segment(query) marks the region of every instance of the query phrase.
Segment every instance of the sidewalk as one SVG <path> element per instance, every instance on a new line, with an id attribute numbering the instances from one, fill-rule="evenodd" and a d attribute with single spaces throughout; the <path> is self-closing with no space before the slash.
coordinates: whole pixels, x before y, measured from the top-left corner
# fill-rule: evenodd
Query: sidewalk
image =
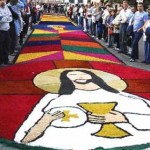
<path id="1" fill-rule="evenodd" d="M 130 62 L 130 56 L 128 55 L 122 54 L 124 53 L 119 53 L 111 48 L 109 48 L 107 47 L 105 42 L 102 40 L 100 40 L 94 39 L 103 46 L 111 53 L 123 62 L 125 65 L 130 66 L 137 68 L 143 69 L 149 71 L 150 71 L 150 65 L 147 65 L 143 63 L 141 63 L 144 59 L 144 47 L 142 39 L 142 37 L 139 43 L 139 57 L 141 57 L 137 60 L 135 61 L 137 62 Z"/>

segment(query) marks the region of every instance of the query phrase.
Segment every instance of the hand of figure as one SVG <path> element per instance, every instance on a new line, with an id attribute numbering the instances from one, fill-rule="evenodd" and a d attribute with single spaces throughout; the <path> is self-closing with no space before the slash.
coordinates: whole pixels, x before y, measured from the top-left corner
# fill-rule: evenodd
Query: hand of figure
<path id="1" fill-rule="evenodd" d="M 92 123 L 95 123 L 99 124 L 103 123 L 101 124 L 106 123 L 115 123 L 128 122 L 123 114 L 117 111 L 110 111 L 109 113 L 101 115 L 97 116 L 99 115 L 89 114 L 88 115 L 88 121 Z"/>
<path id="2" fill-rule="evenodd" d="M 47 118 L 51 120 L 52 121 L 59 119 L 64 117 L 64 113 L 60 111 L 57 111 L 51 114 L 49 112 L 51 111 L 47 111 L 46 113 L 45 111 L 44 118 Z"/>
<path id="3" fill-rule="evenodd" d="M 64 116 L 63 112 L 59 111 L 57 111 L 52 114 L 48 113 L 51 111 L 49 110 L 50 111 L 46 111 L 40 120 L 29 130 L 21 142 L 24 144 L 28 143 L 34 140 L 43 134 L 43 133 L 50 124 L 51 122 L 57 119 L 59 119 L 63 117 Z"/>

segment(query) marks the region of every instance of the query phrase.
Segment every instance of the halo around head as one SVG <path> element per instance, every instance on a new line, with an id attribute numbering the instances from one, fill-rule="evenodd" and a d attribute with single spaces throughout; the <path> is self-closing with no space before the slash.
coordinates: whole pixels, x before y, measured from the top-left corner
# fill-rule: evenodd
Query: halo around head
<path id="1" fill-rule="evenodd" d="M 49 70 L 45 72 L 42 72 L 35 76 L 35 77 L 33 81 L 35 85 L 36 86 L 41 89 L 48 92 L 53 93 L 58 93 L 60 86 L 60 76 L 63 71 L 68 70 L 87 70 L 92 72 L 98 76 L 99 77 L 103 79 L 107 84 L 113 88 L 118 90 L 119 91 L 123 91 L 127 86 L 125 82 L 119 77 L 113 74 L 108 73 L 103 71 L 91 69 L 81 68 L 62 68 L 64 69 L 59 69 Z"/>

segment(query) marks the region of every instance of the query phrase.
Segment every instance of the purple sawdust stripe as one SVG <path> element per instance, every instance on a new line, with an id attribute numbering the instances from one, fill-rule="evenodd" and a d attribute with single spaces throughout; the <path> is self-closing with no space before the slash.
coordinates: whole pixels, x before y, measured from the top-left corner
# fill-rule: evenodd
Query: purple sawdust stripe
<path id="1" fill-rule="evenodd" d="M 63 53 L 61 52 L 56 52 L 58 53 L 47 55 L 48 56 L 43 56 L 38 58 L 25 61 L 23 62 L 37 62 L 42 61 L 55 60 L 60 60 L 64 59 Z"/>

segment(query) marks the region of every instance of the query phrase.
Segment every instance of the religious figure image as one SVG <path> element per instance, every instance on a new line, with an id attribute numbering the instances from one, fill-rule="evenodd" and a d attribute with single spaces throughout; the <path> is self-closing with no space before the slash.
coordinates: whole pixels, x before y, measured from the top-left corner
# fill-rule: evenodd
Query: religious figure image
<path id="1" fill-rule="evenodd" d="M 128 86 L 120 77 L 100 70 L 76 68 L 66 68 L 64 69 L 59 69 L 49 70 L 36 75 L 33 82 L 36 86 L 48 92 L 33 109 L 17 132 L 14 139 L 16 142 L 34 146 L 42 146 L 50 148 L 63 149 L 73 149 L 82 150 L 93 149 L 99 147 L 108 148 L 128 146 L 150 143 L 150 101 L 129 93 L 121 92 Z"/>

